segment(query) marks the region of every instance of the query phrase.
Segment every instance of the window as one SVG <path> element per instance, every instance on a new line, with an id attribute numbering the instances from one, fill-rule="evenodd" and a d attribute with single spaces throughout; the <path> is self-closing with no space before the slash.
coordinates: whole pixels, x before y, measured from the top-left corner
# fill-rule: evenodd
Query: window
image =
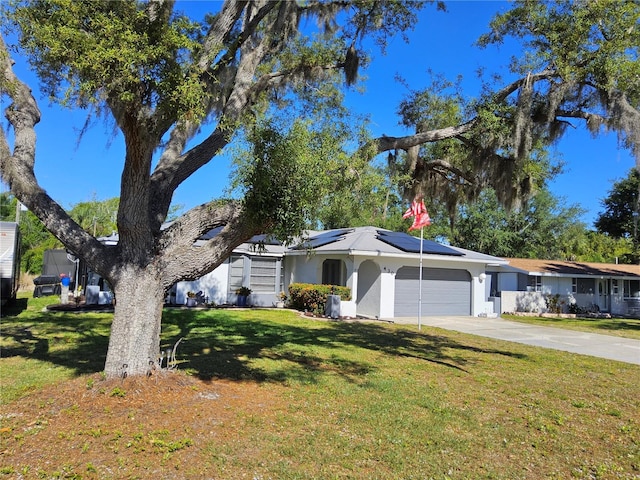
<path id="1" fill-rule="evenodd" d="M 276 293 L 276 264 L 277 260 L 274 258 L 260 258 L 254 257 L 251 261 L 250 288 L 257 293 Z"/>
<path id="2" fill-rule="evenodd" d="M 624 294 L 624 298 L 640 297 L 640 280 L 624 280 L 623 283 Z"/>
<path id="3" fill-rule="evenodd" d="M 540 276 L 529 276 L 529 290 L 538 292 L 542 291 L 542 277 Z"/>
<path id="4" fill-rule="evenodd" d="M 235 293 L 235 291 L 243 285 L 244 257 L 240 256 L 231 256 L 229 263 L 229 291 Z"/>
<path id="5" fill-rule="evenodd" d="M 577 293 L 578 289 L 577 284 L 577 278 L 572 278 L 572 293 Z"/>
<path id="6" fill-rule="evenodd" d="M 613 295 L 617 295 L 619 292 L 618 280 L 616 279 L 612 279 L 611 282 L 611 290 Z"/>
<path id="7" fill-rule="evenodd" d="M 593 294 L 594 292 L 595 280 L 591 279 L 581 278 L 577 278 L 577 289 L 576 293 L 581 294 Z"/>
<path id="8" fill-rule="evenodd" d="M 346 269 L 342 260 L 332 259 L 328 259 L 323 262 L 322 269 L 322 284 L 331 285 L 346 286 Z"/>

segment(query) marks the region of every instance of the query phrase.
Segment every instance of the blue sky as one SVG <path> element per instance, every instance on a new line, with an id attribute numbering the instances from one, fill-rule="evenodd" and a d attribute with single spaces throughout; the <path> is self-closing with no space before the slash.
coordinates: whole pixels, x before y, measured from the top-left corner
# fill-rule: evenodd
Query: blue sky
<path id="1" fill-rule="evenodd" d="M 400 101 L 409 92 L 394 80 L 397 73 L 404 78 L 412 89 L 420 89 L 429 85 L 428 68 L 452 80 L 462 74 L 464 94 L 476 97 L 479 86 L 475 71 L 482 67 L 489 73 L 496 72 L 507 75 L 506 65 L 514 51 L 514 44 L 480 50 L 472 45 L 480 34 L 486 32 L 489 20 L 496 12 L 508 9 L 508 3 L 501 1 L 448 1 L 446 14 L 426 6 L 414 31 L 409 33 L 410 43 L 406 44 L 401 38 L 394 38 L 389 44 L 386 57 L 372 49 L 373 61 L 368 70 L 361 72 L 368 77 L 365 94 L 348 93 L 347 104 L 356 112 L 370 115 L 372 134 L 398 136 L 412 133 L 399 126 L 396 111 Z M 61 109 L 36 93 L 42 113 L 42 120 L 36 128 L 37 136 L 36 176 L 49 194 L 65 208 L 95 198 L 102 200 L 119 195 L 119 184 L 124 155 L 123 138 L 103 121 L 95 120 L 79 142 L 78 135 L 86 120 L 86 114 Z M 615 134 L 603 135 L 594 140 L 578 123 L 572 128 L 554 150 L 557 158 L 565 162 L 565 172 L 552 182 L 551 189 L 554 194 L 564 198 L 567 205 L 577 204 L 588 212 L 581 218 L 590 228 L 601 207 L 601 199 L 606 197 L 614 181 L 625 177 L 635 163 L 630 153 L 618 147 Z M 223 195 L 228 183 L 229 162 L 227 158 L 218 158 L 180 186 L 174 197 L 174 203 L 189 208 Z M 36 91 L 37 82 L 22 59 L 16 58 L 15 72 Z M 177 4 L 187 10 L 200 10 L 206 3 L 181 0 Z"/>

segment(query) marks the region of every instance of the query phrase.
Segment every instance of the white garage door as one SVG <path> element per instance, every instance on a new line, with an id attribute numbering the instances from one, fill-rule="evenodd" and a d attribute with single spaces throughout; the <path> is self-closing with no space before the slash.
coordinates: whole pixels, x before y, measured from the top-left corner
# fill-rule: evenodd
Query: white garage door
<path id="1" fill-rule="evenodd" d="M 471 315 L 471 275 L 465 270 L 430 268 L 423 268 L 422 291 L 422 315 L 426 316 L 441 315 Z M 395 285 L 394 317 L 414 317 L 418 315 L 419 279 L 419 267 L 402 267 L 396 272 Z"/>

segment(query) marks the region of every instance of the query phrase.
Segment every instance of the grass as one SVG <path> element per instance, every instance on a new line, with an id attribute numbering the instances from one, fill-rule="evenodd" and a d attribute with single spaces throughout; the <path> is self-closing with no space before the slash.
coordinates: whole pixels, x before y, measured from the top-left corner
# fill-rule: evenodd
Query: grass
<path id="1" fill-rule="evenodd" d="M 42 313 L 41 299 L 29 299 L 26 308 L 2 319 L 0 372 L 2 383 L 0 418 L 6 424 L 8 412 L 17 414 L 26 398 L 36 405 L 50 402 L 45 384 L 65 385 L 79 379 L 93 395 L 86 407 L 69 399 L 70 406 L 47 416 L 44 405 L 35 425 L 11 423 L 2 438 L 7 453 L 17 444 L 26 449 L 32 436 L 45 435 L 65 418 L 73 422 L 52 437 L 63 455 L 52 458 L 47 466 L 8 461 L 8 455 L 0 458 L 0 478 L 13 478 L 18 472 L 26 478 L 102 478 L 117 471 L 118 478 L 156 478 L 152 471 L 162 465 L 165 478 L 264 478 L 293 479 L 364 478 L 505 479 L 531 478 L 630 479 L 640 477 L 640 367 L 627 364 L 434 329 L 372 323 L 329 322 L 305 319 L 291 312 L 279 310 L 166 310 L 163 319 L 163 348 L 183 339 L 177 351 L 181 370 L 200 382 L 156 403 L 165 403 L 150 419 L 134 408 L 135 394 L 126 384 L 103 389 L 95 373 L 102 369 L 111 315 Z M 203 403 L 218 382 L 233 386 L 236 393 Z M 85 415 L 84 408 L 96 409 L 92 416 Z M 144 426 L 162 420 L 166 426 Z"/>
<path id="2" fill-rule="evenodd" d="M 635 339 L 640 339 L 640 319 L 624 318 L 571 318 L 549 317 L 534 317 L 502 314 L 503 318 L 523 323 L 555 327 L 579 331 L 617 336 Z"/>

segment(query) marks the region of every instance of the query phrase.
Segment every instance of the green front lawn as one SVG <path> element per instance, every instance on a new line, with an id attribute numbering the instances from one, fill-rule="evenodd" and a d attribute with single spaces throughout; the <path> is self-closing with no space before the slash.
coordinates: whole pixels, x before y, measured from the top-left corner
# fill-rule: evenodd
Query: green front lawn
<path id="1" fill-rule="evenodd" d="M 305 319 L 293 312 L 273 309 L 166 310 L 163 318 L 163 347 L 169 347 L 182 337 L 177 353 L 181 371 L 203 383 L 184 389 L 185 403 L 165 404 L 158 414 L 181 424 L 181 431 L 150 429 L 125 384 L 102 391 L 96 376 L 105 358 L 110 314 L 70 314 L 41 312 L 42 300 L 24 299 L 29 308 L 2 318 L 2 356 L 0 360 L 2 437 L 4 456 L 0 456 L 0 477 L 15 478 L 16 472 L 42 473 L 58 479 L 52 472 L 75 472 L 75 478 L 103 478 L 116 471 L 118 478 L 148 478 L 145 473 L 162 464 L 171 478 L 376 479 L 541 479 L 634 479 L 640 475 L 640 366 L 633 365 L 422 327 L 371 323 L 352 323 Z M 47 383 L 62 385 L 79 375 L 100 414 L 117 419 L 112 423 L 85 416 L 81 408 L 57 410 L 38 392 Z M 30 465 L 11 463 L 11 454 L 38 441 L 29 435 L 44 435 L 50 430 L 59 453 L 42 466 L 34 455 Z M 238 411 L 211 395 L 201 394 L 219 381 L 248 393 L 233 400 L 256 406 Z M 28 411 L 22 411 L 23 398 L 42 406 L 36 434 Z M 75 422 L 60 432 L 55 430 L 60 415 Z M 72 447 L 80 460 L 65 455 Z M 192 396 L 200 390 L 197 404 Z"/>

